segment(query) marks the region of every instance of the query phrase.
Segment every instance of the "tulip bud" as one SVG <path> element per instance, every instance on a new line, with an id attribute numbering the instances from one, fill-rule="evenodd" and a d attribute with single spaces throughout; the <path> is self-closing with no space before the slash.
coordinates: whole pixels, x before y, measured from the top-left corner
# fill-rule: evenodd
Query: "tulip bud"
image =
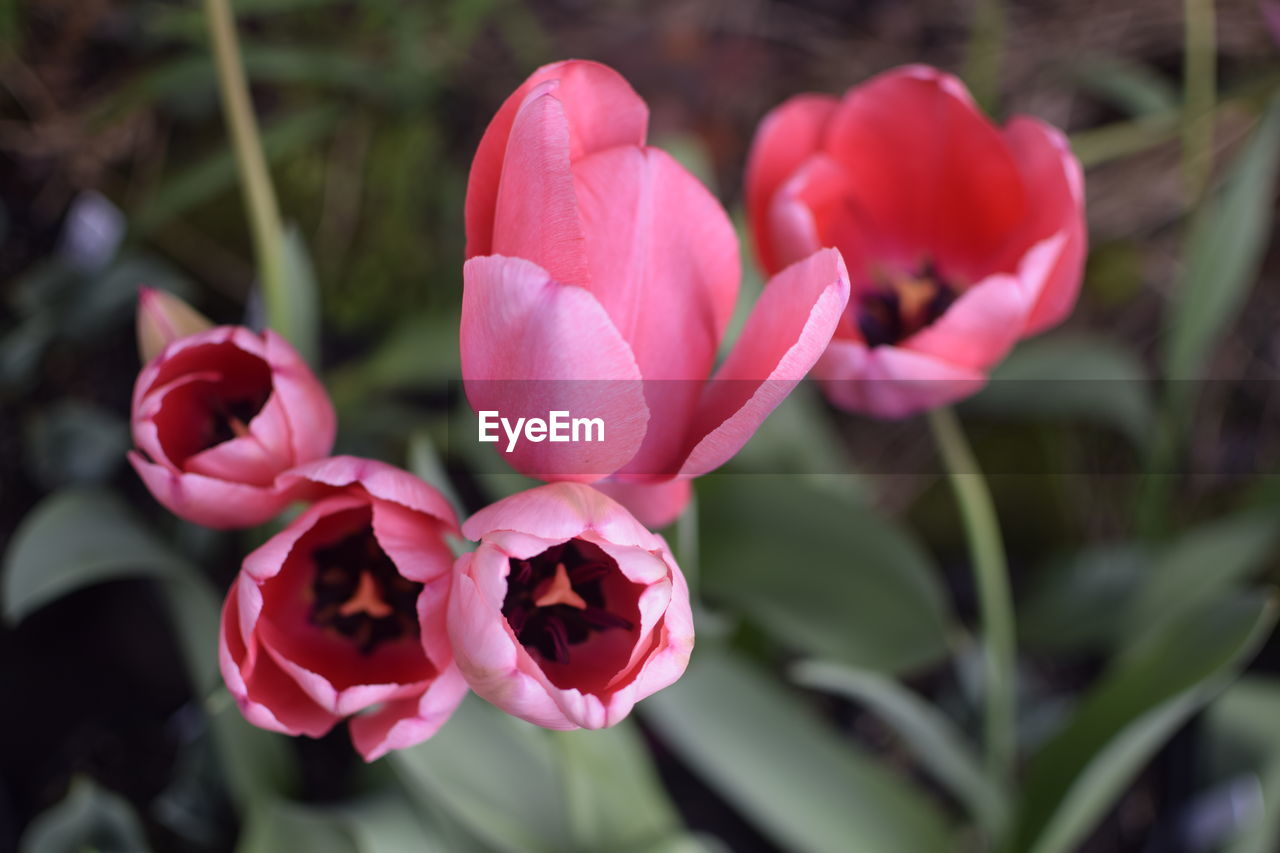
<path id="1" fill-rule="evenodd" d="M 289 344 L 269 329 L 260 335 L 242 327 L 214 327 L 173 340 L 141 370 L 134 389 L 131 422 L 136 451 L 129 452 L 130 461 L 157 500 L 180 517 L 213 528 L 249 527 L 272 519 L 292 499 L 288 489 L 277 483 L 277 477 L 290 468 L 328 455 L 336 435 L 336 417 L 324 388 Z M 173 315 L 157 297 L 151 304 L 162 306 L 146 316 L 157 319 L 157 329 L 164 334 Z"/>
<path id="2" fill-rule="evenodd" d="M 158 355 L 168 344 L 177 339 L 198 333 L 212 327 L 212 323 L 180 298 L 168 292 L 142 286 L 139 290 L 138 310 L 136 322 L 138 346 L 141 362 L 145 365 Z"/>

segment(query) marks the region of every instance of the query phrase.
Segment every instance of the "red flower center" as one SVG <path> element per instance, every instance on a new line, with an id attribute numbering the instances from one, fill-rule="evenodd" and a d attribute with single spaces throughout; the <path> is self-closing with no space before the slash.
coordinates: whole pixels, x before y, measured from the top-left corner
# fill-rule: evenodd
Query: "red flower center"
<path id="1" fill-rule="evenodd" d="M 882 276 L 876 286 L 856 296 L 853 308 L 857 325 L 868 347 L 896 344 L 931 324 L 944 314 L 957 298 L 957 291 L 937 271 L 931 262 L 925 262 L 917 274 L 903 274 Z"/>
<path id="2" fill-rule="evenodd" d="M 265 361 L 228 342 L 195 347 L 181 353 L 164 366 L 152 387 L 158 387 L 185 376 L 190 379 L 168 392 L 156 419 L 161 443 L 170 461 L 179 466 L 198 453 L 248 433 L 248 425 L 267 403 L 273 390 L 272 371 Z"/>
<path id="3" fill-rule="evenodd" d="M 418 635 L 417 600 L 423 586 L 402 576 L 376 540 L 371 526 L 366 526 L 331 545 L 316 549 L 312 555 L 315 571 L 312 589 L 314 597 L 310 617 L 315 625 L 333 629 L 352 640 L 362 653 L 369 654 L 382 643 Z"/>
<path id="4" fill-rule="evenodd" d="M 594 544 L 575 539 L 551 548 L 527 560 L 511 559 L 507 591 L 501 610 L 521 644 L 550 662 L 565 664 L 569 663 L 571 647 L 583 643 L 595 633 L 615 629 L 632 630 L 633 622 L 610 611 L 606 597 L 605 580 L 619 571 L 617 563 Z"/>

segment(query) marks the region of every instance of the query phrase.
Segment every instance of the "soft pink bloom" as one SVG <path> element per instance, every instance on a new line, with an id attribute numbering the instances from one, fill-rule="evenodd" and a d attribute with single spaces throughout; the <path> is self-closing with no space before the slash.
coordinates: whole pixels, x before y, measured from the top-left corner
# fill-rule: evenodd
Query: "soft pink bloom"
<path id="1" fill-rule="evenodd" d="M 132 433 L 137 450 L 128 454 L 131 463 L 158 501 L 179 516 L 202 525 L 218 528 L 245 527 L 263 523 L 279 513 L 291 497 L 277 482 L 278 475 L 296 465 L 324 457 L 332 448 L 336 427 L 335 413 L 326 391 L 292 347 L 271 330 L 259 334 L 242 327 L 223 326 L 172 339 L 141 371 L 132 394 Z M 147 313 L 159 303 L 144 294 L 140 304 L 139 326 L 146 346 L 155 344 L 145 333 L 168 327 Z"/>
<path id="2" fill-rule="evenodd" d="M 724 209 L 700 183 L 665 152 L 645 145 L 648 108 L 620 75 L 596 62 L 572 61 L 542 67 L 500 108 L 479 145 L 470 176 L 466 207 L 468 245 L 461 327 L 462 372 L 473 408 L 498 411 L 504 417 L 543 417 L 553 409 L 605 420 L 604 443 L 521 443 L 505 458 L 520 471 L 543 479 L 591 482 L 610 476 L 618 494 L 650 524 L 658 527 L 677 516 L 690 492 L 686 481 L 726 462 L 817 360 L 833 333 L 848 297 L 847 275 L 837 252 L 821 250 L 799 258 L 770 283 L 731 354 L 716 371 L 716 356 L 736 301 L 741 270 L 736 236 Z"/>
<path id="3" fill-rule="evenodd" d="M 772 272 L 829 245 L 838 248 L 849 268 L 853 293 L 830 347 L 815 370 L 832 401 L 845 408 L 888 417 L 903 416 L 948 403 L 975 392 L 1017 340 L 1057 324 L 1070 312 L 1079 291 L 1086 245 L 1081 169 L 1061 132 L 1033 118 L 1016 116 L 1002 130 L 991 124 L 956 78 L 924 66 L 909 66 L 884 73 L 836 98 L 811 94 L 795 96 L 768 114 L 757 132 L 747 170 L 747 202 L 759 259 Z"/>
<path id="4" fill-rule="evenodd" d="M 283 478 L 318 502 L 246 558 L 223 608 L 218 655 L 224 680 L 247 720 L 260 727 L 293 735 L 321 736 L 346 717 L 354 745 L 367 761 L 427 739 L 446 721 L 467 691 L 453 660 L 444 622 L 453 557 L 445 536 L 458 534 L 455 514 L 439 492 L 410 474 L 380 462 L 338 456 L 299 467 Z"/>
<path id="5" fill-rule="evenodd" d="M 481 542 L 475 552 L 462 555 L 455 565 L 447 623 L 457 662 L 473 691 L 504 710 L 538 725 L 556 729 L 597 728 L 613 725 L 626 716 L 637 701 L 675 682 L 686 669 L 694 638 L 687 585 L 664 540 L 643 527 L 625 508 L 585 484 L 558 483 L 519 493 L 476 513 L 462 526 L 467 537 Z"/>

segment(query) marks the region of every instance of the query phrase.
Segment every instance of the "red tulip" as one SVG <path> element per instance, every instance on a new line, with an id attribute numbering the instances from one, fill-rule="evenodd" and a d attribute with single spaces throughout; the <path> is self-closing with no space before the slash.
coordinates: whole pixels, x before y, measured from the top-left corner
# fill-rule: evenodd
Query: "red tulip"
<path id="1" fill-rule="evenodd" d="M 225 600 L 218 656 L 225 682 L 247 720 L 260 727 L 293 735 L 321 736 L 346 717 L 355 746 L 367 761 L 429 738 L 449 717 L 467 691 L 453 660 L 443 620 L 453 556 L 445 537 L 458 534 L 454 513 L 440 493 L 406 472 L 375 461 L 340 456 L 302 466 L 284 477 L 292 486 L 320 500 L 249 556 Z"/>
<path id="2" fill-rule="evenodd" d="M 447 624 L 459 668 L 475 692 L 507 712 L 541 726 L 558 729 L 597 728 L 613 725 L 629 713 L 635 702 L 676 681 L 686 668 L 694 637 L 687 585 L 663 538 L 646 530 L 625 508 L 587 485 L 563 482 L 519 493 L 476 513 L 462 527 L 467 536 L 480 542 L 475 552 L 462 555 L 455 564 Z"/>
<path id="3" fill-rule="evenodd" d="M 207 527 L 230 528 L 258 525 L 277 515 L 291 498 L 277 483 L 277 476 L 294 466 L 326 456 L 333 444 L 336 427 L 334 409 L 322 385 L 288 343 L 270 330 L 259 334 L 242 327 L 216 327 L 177 337 L 182 331 L 198 327 L 197 316 L 176 299 L 144 290 L 139 304 L 139 340 L 145 354 L 162 347 L 139 375 L 133 392 L 132 429 L 136 450 L 128 458 L 157 500 L 177 515 Z"/>
<path id="4" fill-rule="evenodd" d="M 605 440 L 598 443 L 523 442 L 505 456 L 518 470 L 545 480 L 601 480 L 655 527 L 674 519 L 688 498 L 688 481 L 728 460 L 817 360 L 832 334 L 849 294 L 845 270 L 836 251 L 813 252 L 777 275 L 758 303 L 734 349 L 712 378 L 719 348 L 736 301 L 740 272 L 737 238 L 724 209 L 698 181 L 663 151 L 645 146 L 647 107 L 619 74 L 594 62 L 570 61 L 542 67 L 500 108 L 479 145 L 471 171 L 466 207 L 468 245 L 460 336 L 463 375 L 469 400 L 477 411 L 495 411 L 508 418 L 541 417 L 556 409 L 605 422 Z"/>
<path id="5" fill-rule="evenodd" d="M 853 290 L 848 310 L 815 373 L 836 405 L 881 416 L 899 417 L 948 403 L 980 389 L 987 373 L 1019 339 L 1057 324 L 1070 312 L 1079 291 L 1086 242 L 1081 169 L 1060 132 L 1038 120 L 1019 116 L 999 130 L 982 115 L 958 79 L 922 65 L 888 71 L 836 98 L 822 95 L 797 95 L 774 110 L 762 122 L 753 145 L 747 172 L 748 207 L 759 258 L 765 270 L 777 270 L 825 245 L 839 248 L 850 271 Z"/>

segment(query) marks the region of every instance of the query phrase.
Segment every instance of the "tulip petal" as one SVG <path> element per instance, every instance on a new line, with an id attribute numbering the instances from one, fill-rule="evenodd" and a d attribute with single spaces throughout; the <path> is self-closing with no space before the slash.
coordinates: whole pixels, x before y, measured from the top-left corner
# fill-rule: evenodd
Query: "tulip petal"
<path id="1" fill-rule="evenodd" d="M 250 527 L 264 523 L 279 514 L 290 500 L 289 496 L 275 489 L 230 482 L 191 473 L 182 473 L 148 461 L 135 451 L 129 451 L 128 459 L 157 501 L 176 515 L 200 525 L 217 529 L 234 529 Z"/>
<path id="2" fill-rule="evenodd" d="M 340 718 L 322 709 L 265 654 L 249 649 L 242 638 L 239 625 L 238 599 L 238 580 L 230 587 L 222 612 L 219 636 L 219 664 L 225 683 L 248 721 L 259 727 L 292 735 L 305 734 L 317 738 L 328 732 Z"/>
<path id="3" fill-rule="evenodd" d="M 517 113 L 509 139 L 497 196 L 493 230 L 492 254 L 523 258 L 538 264 L 556 281 L 586 287 L 589 282 L 583 226 L 578 210 L 569 160 L 570 133 L 563 103 L 553 96 L 554 82 L 550 81 L 531 91 Z"/>
<path id="4" fill-rule="evenodd" d="M 292 464 L 305 463 L 328 455 L 334 444 L 337 428 L 335 411 L 326 389 L 297 352 L 285 339 L 269 329 L 263 333 L 265 358 L 272 369 L 274 396 L 279 402 L 290 433 L 293 452 Z M 255 434 L 260 430 L 256 420 L 251 426 Z"/>
<path id="5" fill-rule="evenodd" d="M 977 281 L 996 269 L 992 264 L 1023 217 L 1027 206 L 1020 171 L 1000 134 L 980 112 L 956 78 L 924 66 L 910 66 L 886 72 L 847 92 L 831 121 L 826 141 L 827 151 L 845 167 L 855 202 L 874 225 L 877 255 L 907 270 L 918 269 L 922 262 L 931 261 L 951 280 Z"/>
<path id="6" fill-rule="evenodd" d="M 648 121 L 648 108 L 622 76 L 609 67 L 591 61 L 571 60 L 544 66 L 533 73 L 503 104 L 484 133 L 473 161 L 468 184 L 465 211 L 467 238 L 466 258 L 497 253 L 492 242 L 498 195 L 509 139 L 518 110 L 532 90 L 547 81 L 557 81 L 554 96 L 562 103 L 569 124 L 569 158 L 576 160 L 593 152 L 621 145 L 643 145 Z"/>
<path id="7" fill-rule="evenodd" d="M 348 724 L 353 744 L 366 762 L 371 762 L 391 751 L 406 748 L 422 742 L 433 736 L 449 718 L 465 696 L 468 688 L 457 667 L 451 666 L 440 674 L 419 697 L 394 700 L 371 712 L 352 717 Z"/>
<path id="8" fill-rule="evenodd" d="M 1056 129 L 1036 119 L 1019 115 L 1010 121 L 1004 131 L 1004 135 L 1022 174 L 1029 196 L 1035 200 L 1024 226 L 1024 236 L 1017 250 L 1025 253 L 1030 245 L 1059 233 L 1065 235 L 1065 242 L 1051 268 L 1043 277 L 1033 299 L 1025 334 L 1035 334 L 1057 324 L 1069 314 L 1079 292 L 1087 246 L 1082 170 L 1065 137 Z M 1019 262 L 1012 258 L 1005 265 L 1013 269 Z"/>
<path id="9" fill-rule="evenodd" d="M 778 190 L 768 211 L 768 224 L 773 237 L 774 258 L 781 268 L 802 260 L 823 247 L 838 247 L 849 271 L 853 286 L 869 278 L 866 241 L 870 230 L 865 218 L 850 199 L 852 192 L 847 175 L 839 163 L 827 154 L 820 151 L 800 165 L 792 177 Z"/>
<path id="10" fill-rule="evenodd" d="M 593 487 L 620 503 L 642 523 L 651 529 L 660 529 L 674 522 L 684 510 L 692 495 L 692 485 L 689 479 L 674 478 L 657 481 L 621 481 L 609 479 L 594 483 Z"/>
<path id="11" fill-rule="evenodd" d="M 868 347 L 860 341 L 838 339 L 833 341 L 814 369 L 814 376 L 820 380 L 829 399 L 838 407 L 884 418 L 901 418 L 957 401 L 981 389 L 987 379 L 982 372 L 963 367 L 920 353 L 894 346 Z"/>
<path id="12" fill-rule="evenodd" d="M 757 255 L 764 270 L 770 275 L 822 246 L 816 245 L 799 256 L 788 258 L 786 252 L 775 246 L 776 231 L 770 226 L 770 213 L 776 194 L 809 157 L 820 150 L 827 125 L 839 102 L 835 97 L 815 94 L 800 94 L 792 97 L 768 113 L 759 125 L 748 159 L 746 170 L 746 202 Z"/>
<path id="13" fill-rule="evenodd" d="M 769 282 L 745 325 L 736 346 L 706 388 L 698 410 L 688 454 L 679 472 L 682 477 L 700 476 L 724 463 L 745 444 L 761 423 L 811 369 L 829 344 L 849 297 L 848 275 L 838 250 L 825 249 L 785 269 Z"/>
<path id="14" fill-rule="evenodd" d="M 330 490 L 359 485 L 371 496 L 432 517 L 444 523 L 450 531 L 457 529 L 456 517 L 450 504 L 436 489 L 408 472 L 377 460 L 344 455 L 319 460 L 298 466 L 280 476 L 281 486 L 298 489 L 300 494 L 313 498 Z M 310 491 L 307 483 L 327 487 L 319 491 Z"/>
<path id="15" fill-rule="evenodd" d="M 576 417 L 601 418 L 607 431 L 602 442 L 558 443 L 520 441 L 503 457 L 521 472 L 560 479 L 594 480 L 614 472 L 634 456 L 642 443 L 650 416 L 633 353 L 595 297 L 585 289 L 555 282 L 543 269 L 523 259 L 491 256 L 471 259 L 464 265 L 464 288 L 460 334 L 462 370 L 467 396 L 476 411 L 494 411 L 514 424 L 518 418 L 548 418 L 550 411 L 565 411 Z"/>
<path id="16" fill-rule="evenodd" d="M 660 541 L 620 505 L 595 488 L 577 483 L 555 483 L 520 492 L 497 502 L 475 513 L 462 525 L 463 532 L 469 539 L 478 540 L 495 531 L 512 530 L 558 543 L 575 537 L 587 530 L 593 530 L 614 544 L 652 549 L 660 546 Z"/>
<path id="17" fill-rule="evenodd" d="M 694 411 L 702 384 L 714 365 L 718 345 L 732 313 L 740 277 L 740 262 L 736 236 L 724 209 L 703 185 L 661 150 L 629 147 L 599 152 L 574 165 L 574 175 L 587 241 L 592 291 L 632 349 L 645 384 L 645 398 L 654 424 L 687 424 Z M 680 449 L 680 429 L 652 429 L 628 470 L 647 472 L 663 469 Z"/>
<path id="18" fill-rule="evenodd" d="M 1004 274 L 994 274 L 966 290 L 936 321 L 899 344 L 901 348 L 931 356 L 963 368 L 985 370 L 1003 358 L 1021 336 L 1029 307 L 1029 299 L 1019 278 Z"/>

